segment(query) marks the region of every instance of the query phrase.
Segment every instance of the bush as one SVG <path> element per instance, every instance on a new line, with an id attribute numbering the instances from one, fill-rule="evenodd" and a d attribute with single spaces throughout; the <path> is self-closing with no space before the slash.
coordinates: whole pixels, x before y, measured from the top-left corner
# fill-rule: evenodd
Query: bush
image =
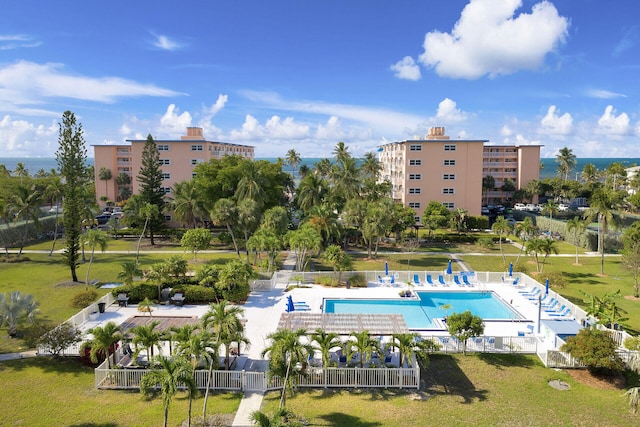
<path id="1" fill-rule="evenodd" d="M 368 284 L 366 279 L 364 275 L 360 273 L 356 273 L 347 279 L 349 282 L 350 287 L 361 288 L 366 288 Z"/>
<path id="2" fill-rule="evenodd" d="M 239 303 L 246 301 L 247 298 L 250 292 L 250 285 L 247 283 L 243 283 L 241 284 L 236 284 L 229 292 L 225 289 L 222 293 L 223 298 L 231 302 Z"/>
<path id="3" fill-rule="evenodd" d="M 192 285 L 185 287 L 184 294 L 186 301 L 193 303 L 208 303 L 216 301 L 216 291 L 214 288 L 197 285 Z"/>
<path id="4" fill-rule="evenodd" d="M 80 292 L 73 297 L 71 301 L 71 306 L 74 308 L 83 309 L 91 304 L 98 299 L 98 292 L 94 289 L 88 289 L 90 290 Z"/>
<path id="5" fill-rule="evenodd" d="M 539 281 L 544 284 L 545 279 L 549 278 L 550 288 L 555 289 L 564 289 L 567 285 L 567 281 L 561 271 L 546 271 L 539 277 Z"/>
<path id="6" fill-rule="evenodd" d="M 230 234 L 227 232 L 221 232 L 217 235 L 217 238 L 222 244 L 227 245 L 232 244 L 232 239 L 231 234 Z"/>
<path id="7" fill-rule="evenodd" d="M 324 275 L 319 275 L 315 277 L 315 283 L 323 286 L 332 287 L 336 287 L 340 286 L 340 283 L 339 283 L 337 278 L 332 276 Z"/>
<path id="8" fill-rule="evenodd" d="M 113 289 L 112 294 L 117 297 L 118 294 L 123 293 L 127 293 L 129 298 L 129 303 L 133 304 L 138 303 L 146 298 L 153 300 L 158 300 L 158 288 L 155 284 L 145 283 L 133 283 L 135 284 L 120 286 Z"/>
<path id="9" fill-rule="evenodd" d="M 42 336 L 39 342 L 47 351 L 55 356 L 59 356 L 66 348 L 81 341 L 83 333 L 76 327 L 69 322 L 65 322 L 50 330 Z"/>
<path id="10" fill-rule="evenodd" d="M 640 351 L 640 337 L 636 336 L 637 337 L 633 337 L 627 338 L 624 342 L 624 347 L 629 350 L 634 351 Z"/>
<path id="11" fill-rule="evenodd" d="M 490 249 L 494 247 L 494 242 L 492 237 L 482 237 L 478 239 L 477 244 L 481 247 L 488 249 Z"/>
<path id="12" fill-rule="evenodd" d="M 561 350 L 567 352 L 572 356 L 576 358 L 586 365 L 590 372 L 594 372 L 611 370 L 618 371 L 623 370 L 623 364 L 616 352 L 617 345 L 610 335 L 605 331 L 589 328 L 584 328 L 575 336 L 567 338 L 566 342 L 561 348 Z"/>
<path id="13" fill-rule="evenodd" d="M 484 216 L 469 216 L 467 219 L 467 228 L 471 230 L 485 230 L 489 228 L 489 221 L 488 217 Z"/>

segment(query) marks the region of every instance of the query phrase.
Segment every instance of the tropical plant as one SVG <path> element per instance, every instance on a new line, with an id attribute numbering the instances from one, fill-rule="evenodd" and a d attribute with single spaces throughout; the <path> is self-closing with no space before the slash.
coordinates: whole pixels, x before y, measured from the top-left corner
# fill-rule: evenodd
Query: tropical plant
<path id="1" fill-rule="evenodd" d="M 51 178 L 47 186 L 44 191 L 44 196 L 51 200 L 51 204 L 55 207 L 55 218 L 54 233 L 51 250 L 50 249 L 49 256 L 52 256 L 54 250 L 58 235 L 59 217 L 60 209 L 57 208 L 61 202 L 64 190 L 64 184 L 60 176 L 56 175 Z"/>
<path id="2" fill-rule="evenodd" d="M 299 229 L 288 232 L 285 238 L 288 243 L 291 250 L 293 250 L 296 256 L 296 271 L 304 271 L 310 256 L 320 251 L 322 239 L 319 233 L 309 224 L 303 224 Z"/>
<path id="3" fill-rule="evenodd" d="M 619 218 L 615 213 L 618 208 L 620 203 L 618 194 L 606 189 L 601 188 L 594 192 L 590 200 L 590 206 L 585 214 L 585 218 L 589 221 L 597 218 L 598 226 L 598 249 L 601 255 L 601 274 L 604 274 L 605 237 L 609 226 L 617 227 L 619 223 Z"/>
<path id="4" fill-rule="evenodd" d="M 340 246 L 336 245 L 331 245 L 324 251 L 324 256 L 333 269 L 334 273 L 337 277 L 339 284 L 341 281 L 342 272 L 346 270 L 350 270 L 352 267 L 352 260 L 350 256 L 344 252 Z"/>
<path id="5" fill-rule="evenodd" d="M 492 231 L 497 234 L 498 234 L 499 238 L 499 246 L 502 257 L 504 263 L 506 263 L 505 257 L 502 244 L 502 239 L 503 235 L 506 236 L 512 231 L 512 227 L 506 219 L 502 216 L 498 216 L 492 226 Z"/>
<path id="6" fill-rule="evenodd" d="M 449 333 L 463 343 L 463 354 L 466 355 L 466 342 L 468 338 L 480 336 L 484 333 L 484 326 L 483 319 L 478 316 L 474 315 L 468 310 L 462 313 L 454 313 L 447 317 L 447 324 Z"/>
<path id="7" fill-rule="evenodd" d="M 173 199 L 170 204 L 174 219 L 186 224 L 189 227 L 195 227 L 197 218 L 202 218 L 206 210 L 205 209 L 201 189 L 192 179 L 188 181 L 182 181 L 174 184 L 172 194 Z"/>
<path id="8" fill-rule="evenodd" d="M 15 220 L 20 220 L 24 221 L 24 230 L 21 241 L 18 256 L 21 256 L 28 236 L 29 226 L 29 222 L 33 221 L 36 226 L 40 226 L 38 218 L 40 212 L 39 207 L 42 201 L 40 192 L 36 190 L 35 185 L 25 185 L 21 183 L 14 187 L 9 196 L 8 201 L 8 209 L 12 214 Z"/>
<path id="9" fill-rule="evenodd" d="M 536 262 L 536 271 L 540 274 L 543 270 L 546 260 L 551 253 L 558 254 L 558 248 L 556 243 L 553 239 L 547 238 L 535 238 L 526 242 L 525 247 L 528 254 L 533 254 Z M 544 256 L 541 263 L 539 258 L 541 254 Z"/>
<path id="10" fill-rule="evenodd" d="M 116 365 L 115 352 L 115 344 L 119 342 L 122 338 L 121 327 L 110 320 L 104 327 L 98 326 L 86 331 L 94 337 L 87 343 L 91 346 L 90 354 L 90 358 L 93 363 L 98 363 L 98 356 L 100 353 L 104 354 L 107 361 L 108 368 L 111 369 L 110 354 L 113 358 L 113 365 Z"/>
<path id="11" fill-rule="evenodd" d="M 301 160 L 299 153 L 297 153 L 295 149 L 291 148 L 293 149 L 288 150 L 285 160 L 286 164 L 290 166 L 291 167 L 293 171 L 293 175 L 295 176 L 296 169 Z"/>
<path id="12" fill-rule="evenodd" d="M 490 175 L 489 175 L 482 177 L 482 191 L 485 198 L 485 200 L 484 205 L 488 204 L 488 197 L 487 195 L 489 190 L 493 190 L 496 186 L 496 182 L 494 177 Z"/>
<path id="13" fill-rule="evenodd" d="M 236 205 L 233 200 L 225 198 L 220 198 L 215 204 L 213 208 L 210 212 L 211 217 L 213 222 L 219 225 L 224 225 L 232 239 L 234 247 L 239 258 L 240 256 L 238 245 L 234 233 L 233 228 L 237 223 L 238 218 Z"/>
<path id="14" fill-rule="evenodd" d="M 624 246 L 623 251 L 622 262 L 625 267 L 632 275 L 634 282 L 634 296 L 638 299 L 640 290 L 640 222 L 635 222 L 623 233 L 623 240 Z"/>
<path id="15" fill-rule="evenodd" d="M 93 261 L 96 247 L 98 247 L 103 253 L 107 247 L 107 241 L 108 237 L 103 231 L 96 229 L 89 229 L 84 235 L 83 246 L 87 245 L 91 248 L 91 253 L 85 276 L 85 287 L 88 291 L 89 283 L 89 278 L 91 266 Z"/>
<path id="16" fill-rule="evenodd" d="M 584 221 L 579 217 L 573 217 L 572 219 L 568 220 L 566 224 L 567 230 L 573 234 L 573 240 L 575 245 L 576 253 L 575 264 L 579 266 L 578 249 L 579 249 L 578 244 L 578 236 L 583 233 L 586 229 L 587 225 L 586 221 Z"/>
<path id="17" fill-rule="evenodd" d="M 202 318 L 202 323 L 207 330 L 217 338 L 217 341 L 225 347 L 225 367 L 229 371 L 231 361 L 230 359 L 232 346 L 236 343 L 239 354 L 241 344 L 249 345 L 251 343 L 245 335 L 244 324 L 242 320 L 242 316 L 244 312 L 239 306 L 231 305 L 225 300 L 219 303 L 211 304 L 209 310 Z"/>
<path id="18" fill-rule="evenodd" d="M 535 235 L 537 228 L 533 223 L 531 217 L 525 217 L 523 221 L 517 222 L 514 228 L 514 232 L 518 238 L 519 238 L 523 241 L 520 245 L 520 249 L 515 264 L 517 265 L 524 249 L 527 241 L 531 239 Z"/>
<path id="19" fill-rule="evenodd" d="M 140 269 L 135 261 L 124 261 L 121 265 L 121 270 L 116 277 L 120 280 L 122 280 L 125 285 L 131 286 L 136 278 L 142 276 L 143 273 L 141 269 Z"/>
<path id="20" fill-rule="evenodd" d="M 571 173 L 575 167 L 577 163 L 576 157 L 572 150 L 567 147 L 563 147 L 565 148 L 560 149 L 555 161 L 558 163 L 558 169 L 557 167 L 558 174 L 563 181 L 566 181 Z"/>
<path id="21" fill-rule="evenodd" d="M 34 300 L 32 295 L 28 294 L 23 294 L 17 290 L 13 292 L 0 294 L 0 326 L 7 326 L 9 336 L 14 337 L 17 335 L 19 326 L 27 321 L 33 323 L 37 314 L 39 314 L 38 303 Z"/>
<path id="22" fill-rule="evenodd" d="M 105 182 L 105 194 L 108 200 L 109 195 L 108 194 L 108 181 L 110 181 L 113 177 L 112 173 L 110 169 L 106 167 L 101 167 L 98 172 L 99 181 L 100 180 Z"/>
<path id="23" fill-rule="evenodd" d="M 623 369 L 623 364 L 616 352 L 618 346 L 608 332 L 592 328 L 582 328 L 576 336 L 568 337 L 565 344 L 562 345 L 561 350 L 568 353 L 587 366 L 591 372 L 595 372 L 603 370 L 612 370 L 617 371 Z"/>
<path id="24" fill-rule="evenodd" d="M 143 395 L 148 396 L 159 387 L 162 398 L 164 410 L 164 426 L 167 427 L 170 403 L 173 397 L 178 391 L 179 387 L 185 387 L 190 398 L 194 395 L 197 389 L 193 376 L 191 365 L 182 357 L 170 358 L 161 356 L 156 360 L 156 364 L 152 370 L 144 375 L 140 381 L 140 390 Z"/>
<path id="25" fill-rule="evenodd" d="M 146 353 L 148 363 L 151 363 L 154 357 L 154 349 L 158 348 L 160 352 L 162 351 L 160 344 L 164 339 L 164 333 L 156 328 L 160 323 L 157 319 L 147 324 L 136 326 L 129 331 L 134 334 L 132 341 L 135 347 L 135 355 L 137 356 L 143 348 Z"/>
<path id="26" fill-rule="evenodd" d="M 321 329 L 317 329 L 311 336 L 311 340 L 317 344 L 317 348 L 320 350 L 322 357 L 323 368 L 324 366 L 326 368 L 330 366 L 330 351 L 334 348 L 341 347 L 341 342 L 338 334 L 331 332 L 327 332 Z"/>
<path id="27" fill-rule="evenodd" d="M 65 322 L 51 329 L 39 338 L 38 343 L 51 354 L 56 357 L 63 353 L 65 349 L 81 341 L 83 333 L 79 329 L 69 322 Z"/>
<path id="28" fill-rule="evenodd" d="M 347 341 L 346 345 L 351 346 L 351 349 L 356 351 L 359 355 L 359 363 L 361 368 L 364 368 L 364 360 L 370 360 L 373 353 L 378 351 L 379 343 L 377 340 L 372 338 L 368 330 L 363 330 L 361 331 L 355 331 L 350 333 L 350 337 L 355 339 L 353 340 Z"/>
<path id="29" fill-rule="evenodd" d="M 142 239 L 144 236 L 149 226 L 155 218 L 160 215 L 160 211 L 158 205 L 154 205 L 149 203 L 147 203 L 140 207 L 139 214 L 144 220 L 144 225 L 137 243 L 136 252 L 136 265 L 139 261 L 139 253 Z M 151 232 L 151 240 L 153 243 L 153 235 Z"/>
<path id="30" fill-rule="evenodd" d="M 194 261 L 196 261 L 198 252 L 209 248 L 212 237 L 211 233 L 208 229 L 204 228 L 196 228 L 187 230 L 181 239 L 181 245 L 184 249 L 192 252 L 194 257 Z"/>

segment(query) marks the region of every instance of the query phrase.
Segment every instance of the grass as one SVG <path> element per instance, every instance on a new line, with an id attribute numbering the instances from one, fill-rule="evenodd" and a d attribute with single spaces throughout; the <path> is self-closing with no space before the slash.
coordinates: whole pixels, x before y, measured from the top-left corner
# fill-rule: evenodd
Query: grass
<path id="1" fill-rule="evenodd" d="M 392 427 L 403 425 L 449 425 L 453 426 L 480 425 L 537 426 L 547 425 L 636 426 L 639 418 L 630 414 L 621 390 L 599 390 L 576 382 L 565 372 L 545 368 L 535 355 L 482 355 L 433 355 L 427 369 L 421 373 L 423 384 L 421 392 L 390 390 L 306 390 L 287 398 L 287 406 L 297 414 L 305 416 L 313 426 Z M 279 393 L 267 393 L 262 410 L 268 413 L 273 412 L 279 403 Z M 566 381 L 572 388 L 567 391 L 559 391 L 549 387 L 548 382 L 555 379 Z M 414 400 L 417 395 L 424 399 Z"/>
<path id="2" fill-rule="evenodd" d="M 160 425 L 163 415 L 162 399 L 159 395 L 153 399 L 145 399 L 138 391 L 115 391 L 95 389 L 93 369 L 81 365 L 77 358 L 64 358 L 58 359 L 40 357 L 0 363 L 0 376 L 5 393 L 0 393 L 0 407 L 2 407 L 2 425 L 49 426 L 55 425 L 102 426 Z M 240 393 L 213 393 L 208 400 L 208 414 L 227 414 L 231 416 L 237 411 L 241 397 Z M 186 420 L 188 401 L 185 393 L 178 393 L 172 401 L 169 411 L 169 425 L 175 426 Z M 193 402 L 193 421 L 202 416 L 203 398 L 201 396 Z"/>

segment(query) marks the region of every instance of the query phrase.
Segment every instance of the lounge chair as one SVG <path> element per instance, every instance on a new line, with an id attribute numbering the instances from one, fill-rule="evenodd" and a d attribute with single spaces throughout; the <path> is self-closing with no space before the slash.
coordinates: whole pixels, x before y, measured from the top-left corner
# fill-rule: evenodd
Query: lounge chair
<path id="1" fill-rule="evenodd" d="M 453 277 L 454 281 L 455 284 L 459 286 L 463 286 L 463 284 L 461 283 L 458 275 L 454 275 Z"/>
<path id="2" fill-rule="evenodd" d="M 551 298 L 548 302 L 543 302 L 541 306 L 542 307 L 545 309 L 550 309 L 554 307 L 554 306 L 558 304 L 558 302 L 555 298 Z"/>
<path id="3" fill-rule="evenodd" d="M 422 286 L 422 284 L 419 279 L 419 275 L 414 273 L 413 282 L 416 286 Z"/>
<path id="4" fill-rule="evenodd" d="M 427 274 L 426 277 L 426 281 L 429 285 L 434 286 L 435 286 L 435 284 L 432 279 L 432 276 L 429 274 Z"/>
<path id="5" fill-rule="evenodd" d="M 561 309 L 556 310 L 551 308 L 549 309 L 545 309 L 544 311 L 550 314 L 557 313 L 561 312 L 567 308 L 565 307 L 567 306 L 563 305 L 559 308 Z"/>
<path id="6" fill-rule="evenodd" d="M 521 277 L 517 277 L 515 280 L 514 279 L 512 283 L 514 286 L 518 286 L 518 285 L 520 278 Z"/>
<path id="7" fill-rule="evenodd" d="M 119 306 L 122 307 L 126 307 L 128 304 L 129 298 L 127 294 L 125 293 L 121 293 L 117 295 L 116 301 L 117 301 Z"/>
<path id="8" fill-rule="evenodd" d="M 564 309 L 559 312 L 552 313 L 548 313 L 549 316 L 556 317 L 563 317 L 567 316 L 571 314 L 571 310 L 569 308 L 565 307 Z"/>
<path id="9" fill-rule="evenodd" d="M 473 284 L 469 282 L 469 280 L 467 276 L 465 275 L 463 276 L 462 277 L 463 283 L 467 286 L 473 286 Z"/>
<path id="10" fill-rule="evenodd" d="M 439 283 L 443 286 L 448 286 L 444 279 L 443 275 L 439 275 L 438 280 Z"/>
<path id="11" fill-rule="evenodd" d="M 185 299 L 184 294 L 182 293 L 175 293 L 171 298 L 171 302 L 176 305 L 179 306 L 183 306 Z"/>

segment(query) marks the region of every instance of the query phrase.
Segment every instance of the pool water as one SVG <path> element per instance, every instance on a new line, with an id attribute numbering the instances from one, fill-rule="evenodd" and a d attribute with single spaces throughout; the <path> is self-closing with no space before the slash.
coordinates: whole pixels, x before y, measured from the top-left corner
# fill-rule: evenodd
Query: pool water
<path id="1" fill-rule="evenodd" d="M 468 310 L 485 320 L 507 320 L 520 319 L 521 316 L 492 292 L 417 292 L 419 299 L 329 299 L 325 300 L 324 312 L 329 313 L 372 314 L 402 314 L 409 329 L 432 329 L 436 327 L 431 319 L 444 317 L 448 314 L 459 313 Z M 451 308 L 445 309 L 441 306 L 449 304 Z"/>

